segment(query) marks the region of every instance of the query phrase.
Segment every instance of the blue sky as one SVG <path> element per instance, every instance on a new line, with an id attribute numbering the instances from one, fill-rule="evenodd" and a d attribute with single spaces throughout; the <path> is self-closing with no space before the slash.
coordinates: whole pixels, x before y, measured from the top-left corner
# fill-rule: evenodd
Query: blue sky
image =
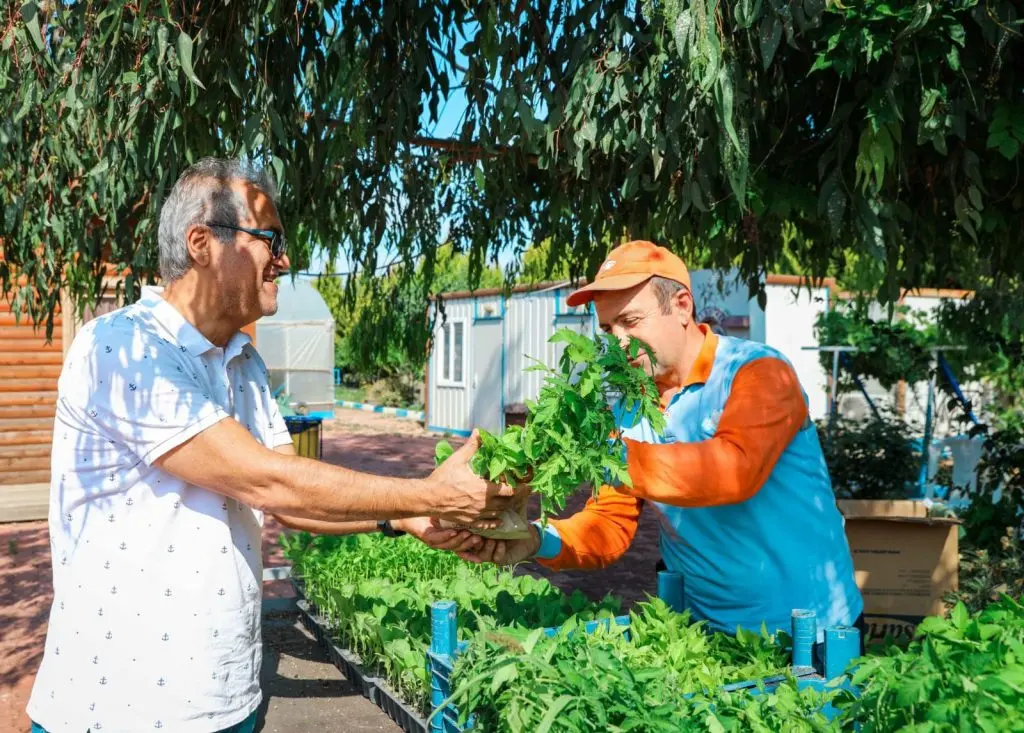
<path id="1" fill-rule="evenodd" d="M 457 137 L 461 128 L 462 120 L 468 104 L 459 80 L 450 72 L 452 87 L 458 87 L 450 90 L 448 100 L 440 103 L 438 110 L 438 121 L 431 125 L 429 112 L 425 104 L 421 122 L 421 129 L 424 136 L 444 139 Z M 328 260 L 326 251 L 315 254 L 306 273 L 317 274 L 324 272 L 327 268 Z M 348 272 L 352 270 L 352 263 L 343 251 L 335 260 L 333 270 L 337 272 Z M 515 258 L 510 248 L 506 248 L 499 255 L 499 265 L 504 267 Z M 389 254 L 382 248 L 378 254 L 378 261 L 387 262 L 394 258 L 394 254 Z M 466 67 L 466 57 L 458 50 L 456 54 L 456 61 L 461 66 Z M 465 43 L 464 39 L 458 43 L 459 49 Z M 443 60 L 439 60 L 441 65 L 446 65 Z"/>

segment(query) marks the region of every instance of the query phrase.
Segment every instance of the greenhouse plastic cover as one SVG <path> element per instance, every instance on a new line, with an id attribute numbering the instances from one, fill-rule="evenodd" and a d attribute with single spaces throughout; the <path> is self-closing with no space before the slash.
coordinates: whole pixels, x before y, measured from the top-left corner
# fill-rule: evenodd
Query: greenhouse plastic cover
<path id="1" fill-rule="evenodd" d="M 271 389 L 277 394 L 283 390 L 293 407 L 304 405 L 308 414 L 326 416 L 333 414 L 334 400 L 333 372 L 334 366 L 334 318 L 317 290 L 307 282 L 286 277 L 279 279 L 278 308 L 277 314 L 261 318 L 256 324 L 256 347 L 270 371 Z"/>

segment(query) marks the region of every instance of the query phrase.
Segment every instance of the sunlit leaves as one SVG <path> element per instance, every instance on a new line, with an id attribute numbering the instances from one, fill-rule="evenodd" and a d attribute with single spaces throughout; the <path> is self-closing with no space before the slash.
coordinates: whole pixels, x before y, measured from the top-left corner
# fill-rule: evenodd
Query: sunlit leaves
<path id="1" fill-rule="evenodd" d="M 116 281 L 134 272 L 133 291 L 156 272 L 156 226 L 160 204 L 183 167 L 203 155 L 243 155 L 269 166 L 282 185 L 282 211 L 294 269 L 304 269 L 319 248 L 372 272 L 383 253 L 410 266 L 445 242 L 473 256 L 479 274 L 503 247 L 522 252 L 530 242 L 549 240 L 571 275 L 594 274 L 608 248 L 625 236 L 658 240 L 713 266 L 737 266 L 752 283 L 784 257 L 783 230 L 797 232 L 799 269 L 820 274 L 842 267 L 848 255 L 866 254 L 883 262 L 887 296 L 902 286 L 969 279 L 954 251 L 969 249 L 978 268 L 1009 277 L 1023 270 L 1014 245 L 1024 236 L 1024 200 L 1017 171 L 1022 148 L 1019 9 L 1011 2 L 832 3 L 821 0 L 618 0 L 461 3 L 382 0 L 290 4 L 267 0 L 150 4 L 79 1 L 8 3 L 0 22 L 0 102 L 9 115 L 0 122 L 0 229 L 4 261 L 0 284 L 34 320 L 45 319 L 63 291 L 84 302 L 96 296 L 108 263 Z M 457 121 L 441 124 L 446 110 L 463 109 Z"/>
<path id="2" fill-rule="evenodd" d="M 643 351 L 649 354 L 647 348 L 634 338 L 625 350 L 614 337 L 604 335 L 593 339 L 563 327 L 549 339 L 550 343 L 564 345 L 557 370 L 540 363 L 530 369 L 546 374 L 537 400 L 527 402 L 528 414 L 525 426 L 509 426 L 500 437 L 480 429 L 481 445 L 471 463 L 477 475 L 513 485 L 527 483 L 540 498 L 541 517 L 557 513 L 565 507 L 566 499 L 586 483 L 596 492 L 606 481 L 630 485 L 621 433 L 623 416 L 634 416 L 647 421 L 658 435 L 664 428 L 664 417 L 659 408 L 659 393 L 651 376 L 642 368 L 629 363 Z M 436 460 L 441 462 L 451 455 L 451 447 L 443 441 L 436 447 Z"/>

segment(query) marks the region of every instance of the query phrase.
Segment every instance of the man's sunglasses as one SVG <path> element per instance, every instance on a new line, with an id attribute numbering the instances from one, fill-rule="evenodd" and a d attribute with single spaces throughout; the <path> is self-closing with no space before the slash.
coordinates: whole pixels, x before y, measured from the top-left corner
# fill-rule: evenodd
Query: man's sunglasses
<path id="1" fill-rule="evenodd" d="M 282 233 L 274 230 L 264 229 L 257 229 L 225 224 L 208 222 L 206 225 L 210 227 L 222 228 L 247 233 L 254 237 L 264 240 L 269 246 L 273 258 L 278 260 L 284 253 L 286 248 L 284 237 Z"/>

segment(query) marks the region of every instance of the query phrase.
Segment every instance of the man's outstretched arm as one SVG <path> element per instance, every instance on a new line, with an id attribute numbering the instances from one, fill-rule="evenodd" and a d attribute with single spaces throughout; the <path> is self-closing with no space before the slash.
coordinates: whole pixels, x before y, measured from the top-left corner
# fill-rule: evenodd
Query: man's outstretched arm
<path id="1" fill-rule="evenodd" d="M 318 461 L 278 452 L 261 445 L 242 425 L 226 417 L 159 457 L 154 463 L 162 469 L 192 484 L 233 497 L 248 505 L 272 514 L 324 522 L 336 522 L 432 516 L 467 524 L 482 522 L 479 526 L 494 526 L 494 520 L 507 505 L 514 492 L 512 488 L 488 483 L 474 475 L 468 463 L 478 445 L 478 439 L 472 438 L 426 479 L 403 479 L 371 475 Z"/>

